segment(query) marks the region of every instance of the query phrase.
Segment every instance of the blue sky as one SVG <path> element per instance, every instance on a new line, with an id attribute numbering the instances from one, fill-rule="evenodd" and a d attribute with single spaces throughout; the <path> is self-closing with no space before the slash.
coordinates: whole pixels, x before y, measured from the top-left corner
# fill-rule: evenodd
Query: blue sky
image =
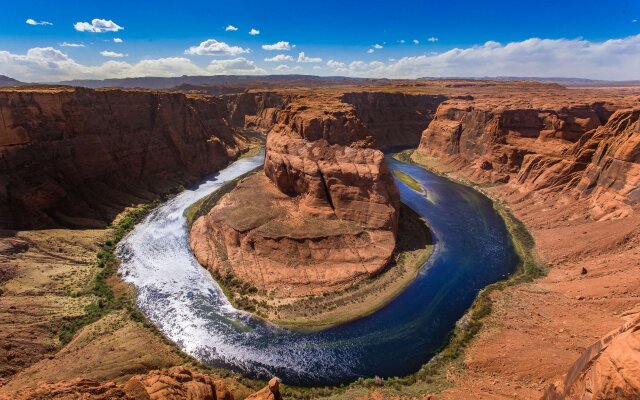
<path id="1" fill-rule="evenodd" d="M 522 76 L 573 76 L 606 79 L 640 79 L 640 0 L 598 1 L 436 1 L 328 1 L 318 2 L 268 1 L 200 2 L 187 0 L 181 1 L 6 1 L 6 5 L 0 17 L 0 73 L 28 81 L 53 81 L 62 79 L 120 77 L 124 76 L 238 73 L 295 73 L 387 77 L 513 75 Z M 280 45 L 281 50 L 267 50 L 261 47 L 287 41 L 290 46 Z M 258 30 L 259 34 L 249 35 L 250 29 Z"/>

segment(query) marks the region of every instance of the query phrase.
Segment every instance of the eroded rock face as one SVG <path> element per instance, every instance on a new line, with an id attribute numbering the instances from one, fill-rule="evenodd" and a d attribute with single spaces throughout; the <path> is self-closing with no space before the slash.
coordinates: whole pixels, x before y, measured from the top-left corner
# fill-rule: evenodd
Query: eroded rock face
<path id="1" fill-rule="evenodd" d="M 630 206 L 640 204 L 640 108 L 618 110 L 609 120 L 607 124 L 597 129 L 581 149 L 580 156 L 585 159 L 589 158 L 590 162 L 577 186 L 577 190 L 584 196 L 592 196 L 592 202 L 596 216 L 600 217 L 619 214 L 622 204 Z"/>
<path id="2" fill-rule="evenodd" d="M 600 218 L 618 215 L 621 208 L 640 203 L 640 193 L 637 188 L 640 181 L 638 119 L 638 109 L 620 109 L 622 105 L 599 102 L 583 104 L 562 103 L 538 104 L 527 102 L 508 103 L 495 101 L 478 102 L 451 99 L 440 106 L 435 118 L 424 132 L 418 151 L 419 155 L 430 156 L 464 170 L 475 180 L 509 184 L 523 192 L 561 192 L 574 195 L 593 196 L 594 216 Z"/>
<path id="3" fill-rule="evenodd" d="M 359 120 L 350 106 L 332 99 L 325 103 L 306 103 L 300 100 L 277 113 L 277 122 L 268 133 L 264 171 L 242 182 L 207 215 L 197 220 L 193 225 L 190 236 L 191 245 L 201 265 L 223 276 L 232 274 L 251 285 L 279 296 L 298 296 L 323 293 L 348 287 L 379 272 L 386 265 L 394 250 L 398 223 L 399 193 L 381 152 L 371 148 L 373 138 L 370 132 Z"/>
<path id="4" fill-rule="evenodd" d="M 133 376 L 124 384 L 119 384 L 112 382 L 101 382 L 85 379 L 76 379 L 51 384 L 41 383 L 32 388 L 17 393 L 10 399 L 25 400 L 29 399 L 56 400 L 68 399 L 107 400 L 113 399 L 134 400 L 233 400 L 234 396 L 224 380 L 215 379 L 209 375 L 196 373 L 184 367 L 179 367 L 172 370 L 154 370 L 146 374 Z M 265 388 L 249 396 L 248 399 L 263 400 L 271 399 L 278 400 L 282 399 L 279 390 L 279 378 L 273 378 Z"/>
<path id="5" fill-rule="evenodd" d="M 381 149 L 402 146 L 416 146 L 420 141 L 422 132 L 432 120 L 439 104 L 448 99 L 448 96 L 442 95 L 414 94 L 379 92 L 352 92 L 343 94 L 342 100 L 347 103 L 352 104 L 359 118 L 374 136 L 376 148 Z"/>
<path id="6" fill-rule="evenodd" d="M 558 400 L 635 399 L 640 398 L 640 319 L 636 319 L 606 336 L 585 350 L 581 356 L 567 373 L 562 381 L 548 388 L 541 400 Z"/>
<path id="7" fill-rule="evenodd" d="M 245 146 L 226 119 L 228 112 L 226 102 L 217 98 L 158 92 L 48 88 L 40 90 L 0 90 L 0 226 L 95 226 L 110 222 L 115 214 L 127 205 L 147 201 L 179 183 L 189 182 L 221 168 Z"/>

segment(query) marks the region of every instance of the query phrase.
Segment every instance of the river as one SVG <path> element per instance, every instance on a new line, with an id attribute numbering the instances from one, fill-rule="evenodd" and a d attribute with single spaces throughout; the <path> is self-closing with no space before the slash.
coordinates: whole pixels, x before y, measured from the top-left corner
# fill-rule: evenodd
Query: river
<path id="1" fill-rule="evenodd" d="M 197 186 L 186 190 L 155 209 L 118 244 L 117 253 L 122 262 L 119 271 L 123 279 L 137 287 L 137 304 L 144 314 L 185 352 L 210 365 L 228 368 L 256 378 L 267 378 L 276 374 L 287 384 L 310 386 L 347 383 L 362 377 L 381 377 L 402 376 L 415 372 L 445 344 L 456 322 L 466 311 L 482 288 L 507 276 L 515 270 L 518 260 L 504 223 L 489 199 L 473 189 L 433 174 L 418 166 L 387 158 L 390 168 L 401 170 L 422 184 L 427 194 L 419 194 L 397 179 L 402 201 L 427 220 L 436 240 L 435 250 L 412 283 L 397 297 L 382 309 L 367 317 L 314 333 L 290 331 L 259 320 L 233 308 L 209 273 L 200 266 L 190 251 L 184 211 L 189 206 L 227 182 L 261 165 L 265 156 L 262 152 L 259 156 L 239 160 Z"/>

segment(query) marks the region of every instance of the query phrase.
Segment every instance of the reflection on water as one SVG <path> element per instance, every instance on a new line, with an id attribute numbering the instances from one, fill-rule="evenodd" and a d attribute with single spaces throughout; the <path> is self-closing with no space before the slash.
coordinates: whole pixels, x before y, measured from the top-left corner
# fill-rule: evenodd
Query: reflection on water
<path id="1" fill-rule="evenodd" d="M 427 191 L 427 198 L 397 181 L 403 201 L 428 221 L 437 241 L 435 251 L 411 285 L 386 307 L 368 317 L 315 333 L 292 332 L 260 321 L 232 307 L 209 273 L 198 265 L 189 248 L 184 211 L 191 204 L 215 190 L 224 183 L 261 165 L 264 154 L 255 157 L 239 160 L 199 186 L 184 192 L 156 209 L 118 245 L 118 254 L 122 261 L 120 272 L 124 279 L 137 287 L 137 303 L 147 317 L 186 352 L 208 364 L 230 368 L 251 376 L 265 378 L 278 374 L 286 383 L 300 385 L 328 385 L 350 382 L 360 377 L 401 376 L 417 371 L 443 344 L 455 323 L 469 307 L 480 289 L 512 272 L 517 264 L 517 259 L 503 222 L 488 199 L 472 189 L 434 175 L 419 167 L 388 159 L 391 168 L 400 170 L 420 182 Z"/>

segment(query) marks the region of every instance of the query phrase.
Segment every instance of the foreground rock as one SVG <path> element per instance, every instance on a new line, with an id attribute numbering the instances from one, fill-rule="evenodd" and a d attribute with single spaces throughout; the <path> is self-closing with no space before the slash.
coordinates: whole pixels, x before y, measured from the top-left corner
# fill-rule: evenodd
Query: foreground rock
<path id="1" fill-rule="evenodd" d="M 250 286 L 277 296 L 319 295 L 349 287 L 380 272 L 391 258 L 396 242 L 399 205 L 399 193 L 381 152 L 371 148 L 373 138 L 370 132 L 357 118 L 351 106 L 337 101 L 322 103 L 303 97 L 277 114 L 277 122 L 268 133 L 264 171 L 244 181 L 206 216 L 193 223 L 190 239 L 193 250 L 201 264 L 222 277 L 234 276 Z"/>
<path id="2" fill-rule="evenodd" d="M 75 399 L 98 400 L 118 399 L 135 400 L 181 400 L 185 399 L 194 400 L 233 400 L 234 396 L 224 380 L 215 379 L 205 374 L 195 373 L 184 367 L 180 367 L 173 370 L 155 370 L 143 375 L 136 375 L 132 377 L 124 384 L 117 384 L 113 382 L 102 382 L 86 379 L 77 379 L 51 384 L 39 384 L 33 388 L 24 390 L 11 399 L 22 400 L 32 399 L 51 400 Z M 265 388 L 251 395 L 246 399 L 261 400 L 282 400 L 279 390 L 279 382 L 277 378 L 273 378 Z M 0 399 L 10 399 L 0 395 Z"/>
<path id="3" fill-rule="evenodd" d="M 563 380 L 547 389 L 543 400 L 621 399 L 636 399 L 640 397 L 640 317 L 616 330 L 589 347 L 569 370 Z"/>

